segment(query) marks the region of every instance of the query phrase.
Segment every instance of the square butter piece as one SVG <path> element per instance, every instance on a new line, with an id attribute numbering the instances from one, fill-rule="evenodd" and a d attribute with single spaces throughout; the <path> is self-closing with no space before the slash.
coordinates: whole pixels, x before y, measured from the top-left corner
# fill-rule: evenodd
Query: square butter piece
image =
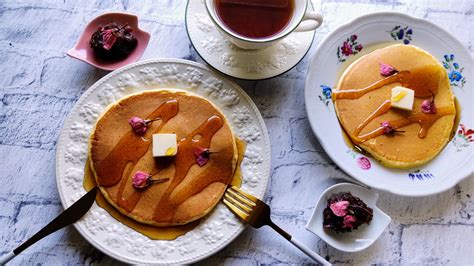
<path id="1" fill-rule="evenodd" d="M 160 133 L 161 134 L 153 134 L 152 137 L 152 144 L 153 146 L 152 151 L 153 157 L 157 157 L 174 156 L 177 154 L 177 138 L 175 134 L 167 134 L 169 133 L 164 134 Z"/>
<path id="2" fill-rule="evenodd" d="M 397 86 L 393 88 L 392 87 L 391 96 L 391 105 L 392 107 L 410 111 L 413 109 L 414 97 L 414 91 L 408 88 L 406 88 L 401 86 Z"/>

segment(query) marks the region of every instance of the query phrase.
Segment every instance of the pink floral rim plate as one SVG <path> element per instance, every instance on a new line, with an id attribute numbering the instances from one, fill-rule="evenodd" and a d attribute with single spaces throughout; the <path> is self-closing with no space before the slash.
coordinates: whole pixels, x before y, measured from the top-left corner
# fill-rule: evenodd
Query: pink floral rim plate
<path id="1" fill-rule="evenodd" d="M 138 18 L 135 14 L 116 12 L 102 14 L 89 22 L 73 48 L 68 51 L 67 55 L 85 62 L 91 65 L 104 70 L 112 71 L 136 61 L 142 56 L 147 46 L 150 39 L 150 34 L 147 32 L 140 29 L 138 23 Z M 116 22 L 122 24 L 127 24 L 133 27 L 134 31 L 133 32 L 138 41 L 137 47 L 134 50 L 127 58 L 116 62 L 107 62 L 96 57 L 93 50 L 89 47 L 89 41 L 93 33 L 97 30 L 99 26 L 107 24 L 112 22 Z"/>
<path id="2" fill-rule="evenodd" d="M 474 80 L 473 59 L 468 50 L 454 37 L 445 30 L 425 20 L 394 12 L 378 12 L 362 16 L 336 29 L 321 42 L 310 63 L 305 86 L 305 100 L 308 117 L 312 130 L 327 153 L 336 164 L 349 175 L 370 187 L 405 196 L 424 196 L 439 193 L 449 189 L 466 177 L 473 176 L 474 168 L 473 160 L 474 148 L 474 112 L 472 102 L 474 98 L 473 84 Z M 365 156 L 347 145 L 335 112 L 330 93 L 337 83 L 338 77 L 345 67 L 359 57 L 374 50 L 394 43 L 411 44 L 428 51 L 442 63 L 449 77 L 452 89 L 461 107 L 460 121 L 454 137 L 434 160 L 418 168 L 402 170 L 386 168 L 373 159 Z"/>

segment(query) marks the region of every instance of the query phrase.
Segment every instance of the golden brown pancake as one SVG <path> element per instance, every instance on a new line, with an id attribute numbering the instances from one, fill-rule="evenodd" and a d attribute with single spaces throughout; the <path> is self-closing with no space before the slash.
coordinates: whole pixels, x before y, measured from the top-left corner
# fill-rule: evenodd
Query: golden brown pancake
<path id="1" fill-rule="evenodd" d="M 388 167 L 401 168 L 408 168 L 418 166 L 432 160 L 443 148 L 449 140 L 456 113 L 454 98 L 447 75 L 442 66 L 434 57 L 427 52 L 414 46 L 397 44 L 376 50 L 358 59 L 347 68 L 340 79 L 333 95 L 335 107 L 340 123 L 352 141 Z M 415 90 L 415 99 L 412 111 L 404 111 L 399 109 L 391 108 L 384 114 L 377 116 L 363 127 L 363 122 L 375 112 L 383 103 L 391 98 L 391 89 L 396 86 L 403 86 Z M 362 95 L 356 95 L 351 92 L 365 88 L 385 78 L 379 73 L 380 63 L 389 64 L 400 72 L 390 79 L 403 79 L 370 91 Z M 430 90 L 434 95 L 434 99 L 437 110 L 437 114 L 425 114 L 421 110 L 422 101 L 432 98 Z M 399 131 L 405 131 L 392 134 L 384 134 L 381 125 L 385 120 L 391 123 Z M 357 132 L 358 127 L 363 129 Z"/>
<path id="2" fill-rule="evenodd" d="M 197 220 L 211 211 L 221 198 L 227 185 L 231 180 L 236 167 L 237 151 L 234 134 L 227 120 L 217 107 L 204 98 L 184 91 L 176 90 L 154 90 L 134 94 L 121 99 L 109 107 L 98 120 L 90 138 L 90 162 L 97 183 L 106 199 L 122 213 L 140 222 L 160 226 L 182 225 Z M 151 138 L 155 133 L 176 133 L 178 141 L 178 152 L 175 157 L 153 158 Z M 132 186 L 132 177 L 136 171 L 142 171 L 153 175 L 152 179 L 171 178 L 167 182 L 151 185 L 144 189 L 138 189 Z M 133 116 L 149 119 L 161 118 L 151 124 L 143 136 L 138 135 L 132 131 L 128 121 Z M 196 164 L 195 148 L 209 148 L 212 153 L 207 164 L 201 167 Z"/>

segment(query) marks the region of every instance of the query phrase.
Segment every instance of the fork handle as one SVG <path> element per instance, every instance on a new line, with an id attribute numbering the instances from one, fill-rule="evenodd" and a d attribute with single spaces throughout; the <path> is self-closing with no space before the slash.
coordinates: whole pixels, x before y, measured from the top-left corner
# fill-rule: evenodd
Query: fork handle
<path id="1" fill-rule="evenodd" d="M 295 238 L 293 236 L 290 241 L 291 243 L 310 257 L 314 260 L 318 262 L 322 265 L 328 266 L 333 265 L 327 261 L 322 257 L 313 251 L 305 245 Z"/>
<path id="2" fill-rule="evenodd" d="M 6 254 L 2 257 L 0 257 L 0 265 L 4 265 L 14 257 L 17 255 L 12 251 L 13 252 L 10 252 Z"/>
<path id="3" fill-rule="evenodd" d="M 315 261 L 320 263 L 322 265 L 328 266 L 333 265 L 330 263 L 322 257 L 313 251 L 305 245 L 278 226 L 271 221 L 270 221 L 268 225 L 277 232 L 290 242 L 296 247 L 302 251 L 311 258 Z"/>

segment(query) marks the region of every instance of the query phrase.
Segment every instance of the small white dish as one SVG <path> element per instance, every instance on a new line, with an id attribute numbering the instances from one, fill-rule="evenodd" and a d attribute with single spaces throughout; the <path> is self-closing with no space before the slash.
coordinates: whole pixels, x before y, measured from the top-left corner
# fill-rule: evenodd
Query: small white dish
<path id="1" fill-rule="evenodd" d="M 314 233 L 331 246 L 339 250 L 347 252 L 357 252 L 366 249 L 375 242 L 385 229 L 391 223 L 391 218 L 376 206 L 376 203 L 379 195 L 371 190 L 361 186 L 349 183 L 340 183 L 330 187 L 324 191 L 317 202 L 313 213 L 309 221 L 306 226 L 306 229 Z M 337 233 L 323 228 L 323 211 L 327 205 L 327 200 L 334 195 L 343 192 L 349 192 L 354 196 L 359 198 L 368 205 L 367 206 L 373 209 L 373 218 L 370 224 L 361 225 L 358 229 L 351 232 L 341 233 Z"/>
<path id="2" fill-rule="evenodd" d="M 252 50 L 247 50 L 239 48 L 224 38 L 210 18 L 205 6 L 204 1 L 188 1 L 185 17 L 185 23 L 187 32 L 190 40 L 196 51 L 204 61 L 218 71 L 232 77 L 249 80 L 257 80 L 271 78 L 279 75 L 291 69 L 302 60 L 311 46 L 314 37 L 315 31 L 298 32 L 294 31 L 276 44 L 264 49 Z M 312 4 L 308 1 L 308 11 L 314 11 Z"/>

